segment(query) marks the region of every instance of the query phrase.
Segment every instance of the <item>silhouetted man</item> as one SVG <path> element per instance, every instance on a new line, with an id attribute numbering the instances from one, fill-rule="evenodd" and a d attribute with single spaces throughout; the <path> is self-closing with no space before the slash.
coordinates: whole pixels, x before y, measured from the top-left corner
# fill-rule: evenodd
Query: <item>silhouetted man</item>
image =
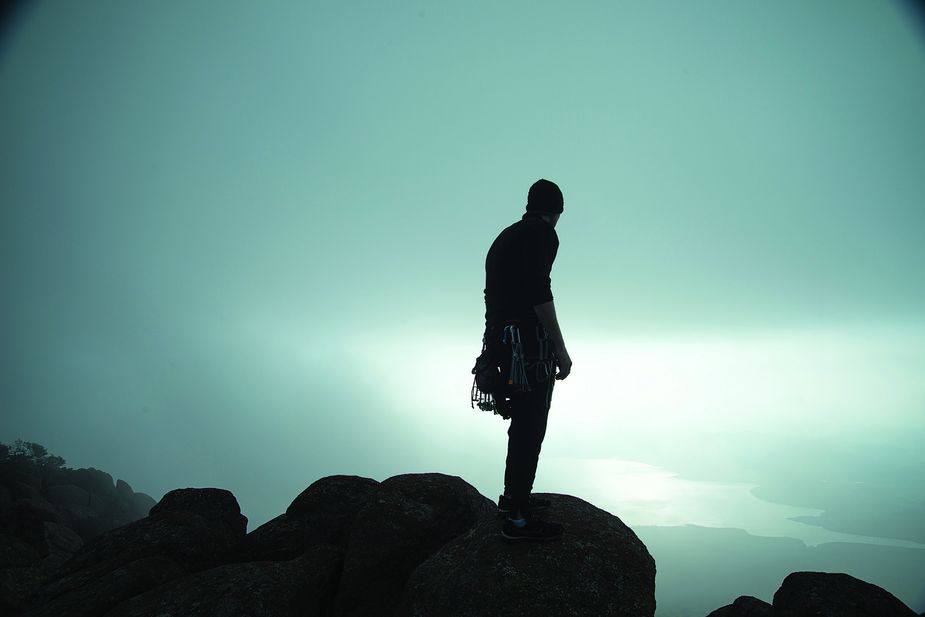
<path id="1" fill-rule="evenodd" d="M 555 227 L 563 208 L 563 197 L 558 185 L 542 178 L 530 187 L 525 213 L 521 220 L 504 229 L 495 240 L 487 254 L 485 298 L 486 310 L 485 343 L 499 361 L 504 387 L 498 405 L 504 415 L 511 417 L 504 481 L 504 494 L 499 497 L 498 510 L 508 515 L 502 526 L 502 535 L 509 540 L 539 540 L 552 538 L 562 534 L 562 525 L 539 520 L 534 514 L 550 505 L 548 501 L 531 496 L 541 446 L 546 432 L 547 419 L 555 379 L 566 379 L 573 363 L 566 349 L 557 319 L 550 283 L 550 273 L 559 245 Z"/>

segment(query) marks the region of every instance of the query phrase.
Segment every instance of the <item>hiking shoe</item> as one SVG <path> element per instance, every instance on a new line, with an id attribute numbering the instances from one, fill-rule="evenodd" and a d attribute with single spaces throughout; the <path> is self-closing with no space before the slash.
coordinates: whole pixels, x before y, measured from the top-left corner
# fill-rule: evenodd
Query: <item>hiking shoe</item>
<path id="1" fill-rule="evenodd" d="M 536 519 L 526 519 L 526 524 L 521 527 L 516 526 L 511 519 L 507 519 L 502 526 L 501 534 L 504 540 L 511 542 L 544 541 L 553 539 L 561 536 L 563 529 L 563 525 L 553 522 L 547 522 Z"/>
<path id="2" fill-rule="evenodd" d="M 550 505 L 550 501 L 545 499 L 535 497 L 531 495 L 529 498 L 528 507 L 530 513 L 547 509 Z M 498 512 L 501 513 L 506 514 L 510 513 L 513 507 L 513 499 L 505 495 L 500 495 L 498 502 Z"/>

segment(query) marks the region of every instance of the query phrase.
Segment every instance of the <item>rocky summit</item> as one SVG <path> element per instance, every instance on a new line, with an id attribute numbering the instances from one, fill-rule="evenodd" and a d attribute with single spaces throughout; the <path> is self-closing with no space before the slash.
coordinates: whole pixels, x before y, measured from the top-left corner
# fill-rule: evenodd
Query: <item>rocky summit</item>
<path id="1" fill-rule="evenodd" d="M 491 615 L 495 614 L 653 616 L 655 608 L 655 563 L 643 544 L 618 518 L 575 497 L 551 494 L 549 516 L 567 525 L 563 537 L 543 544 L 505 544 L 499 533 L 501 520 L 493 503 L 460 478 L 441 474 L 411 474 L 392 477 L 382 482 L 354 476 L 330 476 L 312 483 L 283 513 L 249 533 L 235 497 L 229 491 L 212 488 L 185 488 L 168 492 L 145 517 L 99 534 L 85 543 L 75 545 L 53 565 L 32 576 L 26 593 L 6 593 L 15 585 L 4 587 L 4 614 L 21 616 L 128 617 L 232 615 L 271 616 Z M 15 567 L 4 567 L 5 583 L 15 578 Z M 19 547 L 38 537 L 14 540 Z"/>
<path id="2" fill-rule="evenodd" d="M 545 543 L 507 544 L 499 534 L 501 521 L 493 503 L 459 477 L 427 473 L 395 476 L 381 482 L 356 476 L 331 476 L 316 481 L 295 498 L 285 512 L 248 533 L 246 521 L 232 492 L 216 488 L 186 488 L 170 491 L 142 517 L 84 537 L 68 527 L 59 507 L 26 490 L 2 502 L 0 540 L 0 613 L 13 617 L 268 617 L 323 616 L 327 617 L 558 616 L 652 617 L 655 612 L 655 562 L 635 533 L 615 516 L 571 495 L 543 494 L 552 504 L 545 517 L 565 524 L 564 536 Z M 712 617 L 798 617 L 807 616 L 908 617 L 913 613 L 883 589 L 843 574 L 795 573 L 787 577 L 771 604 L 747 596 L 713 612 Z M 34 486 L 41 496 L 57 492 L 57 503 L 72 503 L 61 495 L 78 492 Z M 113 503 L 136 503 L 127 489 Z M 109 493 L 106 481 L 92 489 Z"/>

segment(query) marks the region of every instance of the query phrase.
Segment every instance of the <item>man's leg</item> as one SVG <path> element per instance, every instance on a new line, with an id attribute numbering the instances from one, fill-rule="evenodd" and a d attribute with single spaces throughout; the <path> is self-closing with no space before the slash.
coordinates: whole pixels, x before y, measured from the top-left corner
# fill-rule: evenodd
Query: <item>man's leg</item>
<path id="1" fill-rule="evenodd" d="M 504 482 L 506 495 L 512 499 L 513 505 L 511 513 L 513 519 L 519 514 L 524 515 L 528 514 L 529 495 L 532 490 L 542 443 L 545 436 L 549 409 L 547 405 L 549 384 L 542 383 L 532 384 L 533 390 L 515 403 L 508 433 L 509 437 Z"/>
<path id="2" fill-rule="evenodd" d="M 562 524 L 540 520 L 530 515 L 530 495 L 535 477 L 539 455 L 545 435 L 553 382 L 551 377 L 547 380 L 535 382 L 530 378 L 531 392 L 514 406 L 508 434 L 508 451 L 505 475 L 505 491 L 511 501 L 509 518 L 502 524 L 501 534 L 505 541 L 513 542 L 551 540 L 561 535 L 563 530 Z"/>

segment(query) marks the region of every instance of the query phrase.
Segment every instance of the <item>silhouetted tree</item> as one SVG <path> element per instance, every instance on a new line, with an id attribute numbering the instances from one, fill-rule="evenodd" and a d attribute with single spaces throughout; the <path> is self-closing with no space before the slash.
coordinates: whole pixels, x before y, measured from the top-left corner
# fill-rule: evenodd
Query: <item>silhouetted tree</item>
<path id="1" fill-rule="evenodd" d="M 29 442 L 18 439 L 11 445 L 0 442 L 0 463 L 19 467 L 24 466 L 28 467 L 35 466 L 45 469 L 57 469 L 63 467 L 66 460 L 59 456 L 49 454 L 46 447 L 36 442 Z"/>

